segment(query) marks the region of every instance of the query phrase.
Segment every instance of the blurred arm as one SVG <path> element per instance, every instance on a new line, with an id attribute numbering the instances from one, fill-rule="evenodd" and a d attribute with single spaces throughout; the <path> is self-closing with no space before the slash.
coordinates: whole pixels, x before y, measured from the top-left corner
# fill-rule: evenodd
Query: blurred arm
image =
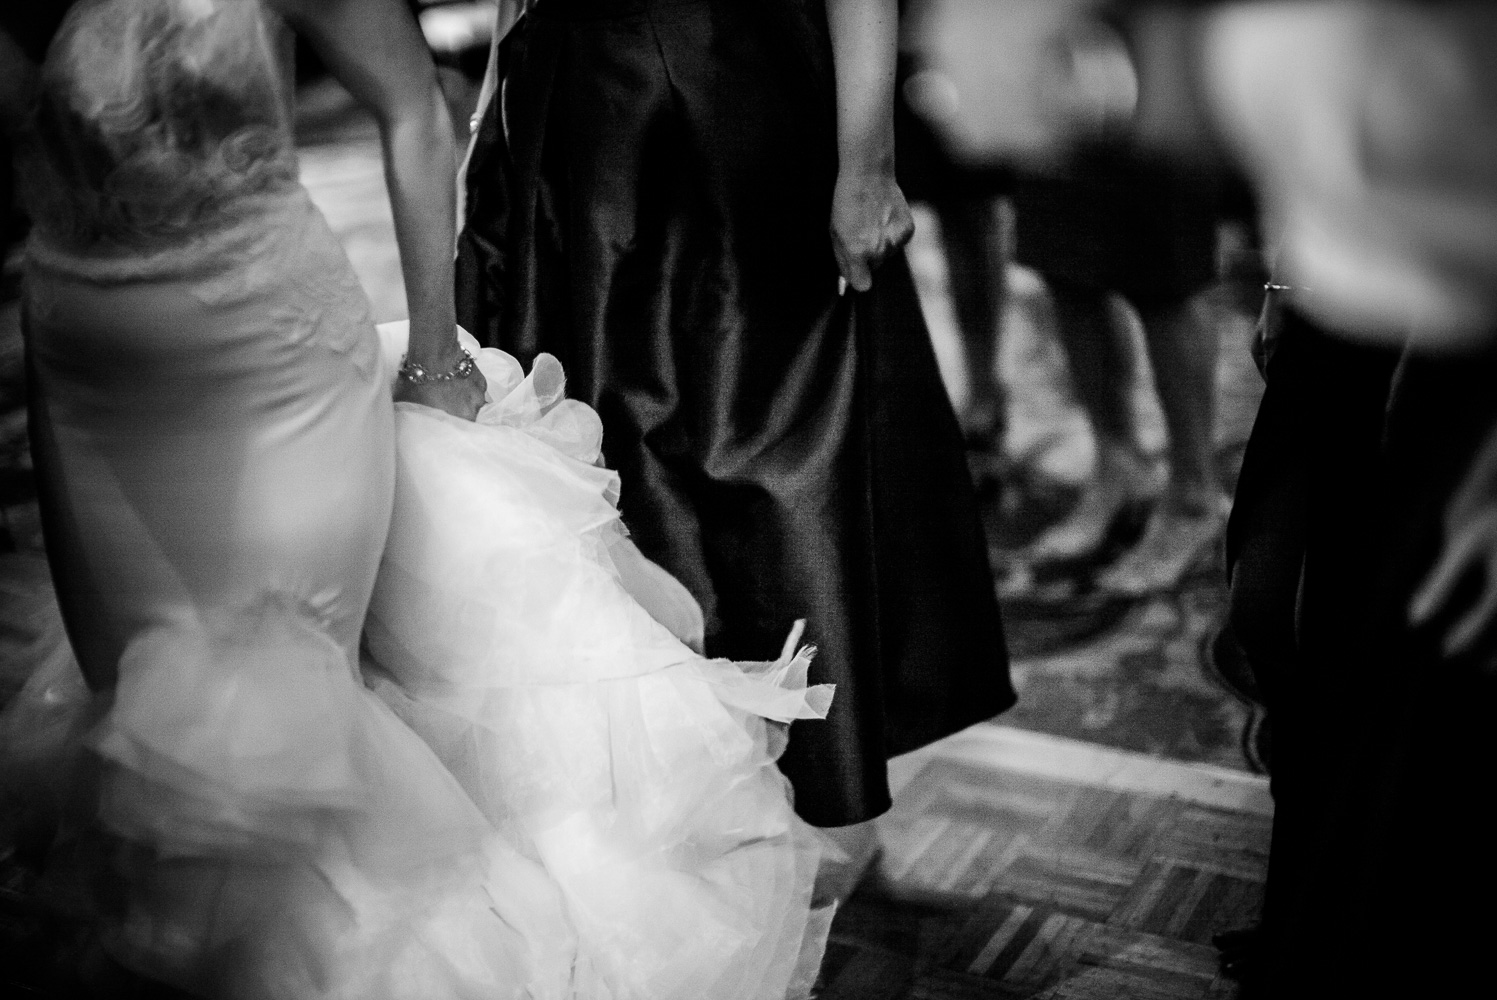
<path id="1" fill-rule="evenodd" d="M 1306 0 L 1126 5 L 1123 25 L 1131 71 L 1118 72 L 1117 52 L 1077 45 L 1096 5 L 1085 0 L 924 0 L 915 37 L 932 74 L 924 109 L 958 153 L 972 159 L 1059 160 L 1107 119 L 1106 108 L 1134 104 L 1132 139 L 1141 149 L 1195 160 L 1227 155 L 1251 178 L 1264 205 L 1268 236 L 1281 247 L 1283 280 L 1302 289 L 1296 303 L 1331 328 L 1362 336 L 1448 348 L 1489 339 L 1497 326 L 1497 8 L 1477 0 L 1427 4 L 1406 0 Z"/>
<path id="2" fill-rule="evenodd" d="M 1266 227 L 1281 245 L 1285 282 L 1310 289 L 1297 304 L 1335 329 L 1432 348 L 1452 348 L 1490 340 L 1497 328 L 1497 10 L 1485 3 L 1327 2 L 1228 4 L 1201 14 L 1197 63 L 1203 102 L 1222 142 L 1255 181 L 1264 205 Z"/>
<path id="3" fill-rule="evenodd" d="M 1432 625 L 1441 636 L 1444 655 L 1470 657 L 1489 674 L 1497 672 L 1497 578 L 1497 426 L 1492 427 L 1445 510 L 1442 551 L 1410 602 L 1410 622 L 1416 626 Z M 1476 590 L 1463 593 L 1461 585 L 1474 578 L 1478 583 Z"/>

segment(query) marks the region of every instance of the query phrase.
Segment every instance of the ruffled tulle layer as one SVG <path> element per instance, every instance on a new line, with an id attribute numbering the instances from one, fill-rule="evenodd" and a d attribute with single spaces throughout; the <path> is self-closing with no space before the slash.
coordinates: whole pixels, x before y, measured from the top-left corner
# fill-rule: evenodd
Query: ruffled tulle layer
<path id="1" fill-rule="evenodd" d="M 527 377 L 507 355 L 480 353 L 493 401 L 474 424 L 411 405 L 398 407 L 399 469 L 394 525 L 369 620 L 363 682 L 314 609 L 298 597 L 269 593 L 252 606 L 170 613 L 127 645 L 113 692 L 90 693 L 61 645 L 0 717 L 0 779 L 13 822 L 53 830 L 48 882 L 57 905 L 90 915 L 114 955 L 133 969 L 202 996 L 258 998 L 578 998 L 589 1000 L 774 998 L 807 994 L 814 979 L 831 914 L 810 910 L 818 842 L 790 809 L 788 786 L 774 765 L 789 720 L 823 716 L 832 692 L 806 684 L 810 654 L 789 642 L 778 660 L 740 665 L 700 657 L 701 613 L 682 586 L 636 552 L 617 519 L 617 478 L 596 465 L 601 432 L 592 410 L 564 401 L 560 368 L 545 360 Z"/>
<path id="2" fill-rule="evenodd" d="M 0 717 L 0 747 L 7 803 L 25 803 L 21 823 L 55 829 L 45 883 L 51 905 L 95 920 L 111 954 L 136 971 L 202 996 L 272 998 L 568 997 L 574 938 L 551 879 L 496 833 L 430 749 L 351 673 L 346 657 L 305 610 L 270 596 L 263 604 L 206 620 L 183 620 L 140 635 L 122 656 L 119 687 L 107 695 L 88 692 L 70 656 L 50 657 Z"/>
<path id="3" fill-rule="evenodd" d="M 688 592 L 629 543 L 616 510 L 617 480 L 597 464 L 602 433 L 593 410 L 564 398 L 560 366 L 544 356 L 526 377 L 512 357 L 471 343 L 493 399 L 473 424 L 412 404 L 397 406 L 397 510 L 365 632 L 375 688 L 435 750 L 497 829 L 555 880 L 578 939 L 577 996 L 604 998 L 777 998 L 808 991 L 819 961 L 829 915 L 809 909 L 818 858 L 817 839 L 792 811 L 788 784 L 774 766 L 789 721 L 825 716 L 832 691 L 806 685 L 812 650 L 795 650 L 796 629 L 776 661 L 740 664 L 700 656 L 701 614 Z"/>

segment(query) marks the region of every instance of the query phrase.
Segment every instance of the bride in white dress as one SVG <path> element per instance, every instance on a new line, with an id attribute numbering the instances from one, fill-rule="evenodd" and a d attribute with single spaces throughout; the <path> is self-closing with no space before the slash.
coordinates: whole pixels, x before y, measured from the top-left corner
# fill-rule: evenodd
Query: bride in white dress
<path id="1" fill-rule="evenodd" d="M 27 204 L 34 219 L 25 289 L 34 453 L 60 607 L 77 660 L 41 669 L 0 719 L 0 767 L 8 811 L 46 833 L 48 898 L 95 924 L 106 952 L 134 971 L 203 997 L 361 997 L 776 998 L 809 990 L 827 917 L 809 911 L 816 843 L 793 815 L 773 760 L 788 720 L 823 715 L 830 692 L 805 686 L 805 653 L 754 666 L 707 661 L 690 650 L 697 615 L 688 595 L 623 538 L 592 412 L 561 400 L 561 372 L 543 365 L 527 379 L 494 351 L 469 374 L 451 332 L 451 136 L 422 44 L 401 0 L 79 0 L 34 74 L 11 72 L 22 55 L 0 26 L 0 117 L 18 126 Z M 287 24 L 303 32 L 380 123 L 412 318 L 409 345 L 392 329 L 387 358 L 342 250 L 295 180 Z M 396 378 L 393 357 L 406 349 L 423 370 L 459 378 Z"/>

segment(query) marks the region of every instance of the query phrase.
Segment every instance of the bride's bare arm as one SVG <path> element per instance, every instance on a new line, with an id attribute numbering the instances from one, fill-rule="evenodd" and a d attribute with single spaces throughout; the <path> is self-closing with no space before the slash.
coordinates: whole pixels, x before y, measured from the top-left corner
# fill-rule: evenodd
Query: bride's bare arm
<path id="1" fill-rule="evenodd" d="M 402 0 L 269 0 L 317 50 L 333 74 L 377 120 L 383 144 L 386 172 L 411 320 L 408 358 L 432 372 L 450 371 L 462 356 L 456 339 L 453 291 L 453 251 L 455 227 L 453 192 L 456 152 L 449 117 L 432 61 L 417 25 Z M 402 382 L 397 396 L 471 418 L 483 403 L 483 380 L 476 371 L 470 378 L 415 386 Z"/>
<path id="2" fill-rule="evenodd" d="M 886 256 L 904 244 L 914 232 L 912 218 L 894 177 L 893 101 L 898 25 L 897 0 L 826 0 L 835 69 L 839 168 L 831 225 L 834 248 L 844 279 L 859 292 L 871 286 L 871 272 Z"/>

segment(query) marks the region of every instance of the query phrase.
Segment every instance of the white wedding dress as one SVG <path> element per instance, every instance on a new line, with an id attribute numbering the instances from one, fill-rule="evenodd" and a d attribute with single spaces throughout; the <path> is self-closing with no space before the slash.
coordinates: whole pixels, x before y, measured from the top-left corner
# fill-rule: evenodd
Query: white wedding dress
<path id="1" fill-rule="evenodd" d="M 823 717 L 833 694 L 828 686 L 806 687 L 810 650 L 795 653 L 793 632 L 778 661 L 748 664 L 705 659 L 687 644 L 701 641 L 701 611 L 682 586 L 629 543 L 618 516 L 618 476 L 598 464 L 603 430 L 594 410 L 564 397 L 561 365 L 543 354 L 527 377 L 513 357 L 478 345 L 463 334 L 488 382 L 490 401 L 472 423 L 414 404 L 396 404 L 397 472 L 394 517 L 365 630 L 371 685 L 433 747 L 507 843 L 538 863 L 559 890 L 577 942 L 571 996 L 625 1000 L 774 998 L 807 993 L 817 971 L 831 912 L 810 910 L 819 841 L 790 809 L 789 785 L 773 764 L 791 720 Z M 404 323 L 381 328 L 392 361 L 403 341 Z"/>
<path id="2" fill-rule="evenodd" d="M 638 554 L 618 520 L 618 477 L 598 464 L 602 425 L 591 408 L 564 398 L 561 366 L 544 355 L 527 377 L 512 357 L 466 340 L 488 381 L 490 400 L 473 423 L 415 404 L 397 404 L 394 514 L 365 629 L 364 687 L 338 668 L 340 652 L 292 612 L 273 604 L 227 621 L 145 635 L 129 648 L 112 695 L 90 693 L 70 656 L 45 663 L 0 718 L 0 751 L 9 795 L 45 800 L 67 776 L 104 775 L 103 826 L 121 841 L 153 853 L 126 873 L 133 903 L 122 919 L 103 914 L 112 951 L 138 970 L 208 996 L 410 998 L 437 996 L 596 1000 L 777 1000 L 808 995 L 818 970 L 832 911 L 810 908 L 820 842 L 791 810 L 788 783 L 773 765 L 790 721 L 823 717 L 833 692 L 805 683 L 811 650 L 794 651 L 795 629 L 778 661 L 744 664 L 703 658 L 688 644 L 701 638 L 701 610 L 676 580 Z M 382 326 L 387 372 L 404 339 L 404 323 Z M 77 880 L 78 848 L 67 844 L 61 881 Z"/>
<path id="3" fill-rule="evenodd" d="M 0 715 L 0 832 L 48 846 L 37 897 L 63 918 L 91 926 L 107 952 L 129 969 L 199 996 L 253 1000 L 542 1000 L 724 1000 L 805 994 L 818 964 L 827 915 L 808 906 L 818 853 L 773 762 L 787 721 L 824 715 L 830 691 L 805 685 L 806 654 L 745 666 L 703 659 L 691 650 L 701 617 L 684 589 L 636 553 L 619 526 L 614 475 L 595 465 L 600 434 L 594 413 L 562 398 L 561 372 L 549 361 L 525 379 L 509 358 L 481 352 L 493 398 L 477 424 L 390 400 L 399 330 L 380 338 L 343 250 L 296 180 L 285 26 L 256 0 L 79 0 L 53 42 L 44 70 L 45 97 L 24 153 L 32 218 L 25 292 L 35 454 L 55 583 L 73 654 L 50 657 Z"/>

